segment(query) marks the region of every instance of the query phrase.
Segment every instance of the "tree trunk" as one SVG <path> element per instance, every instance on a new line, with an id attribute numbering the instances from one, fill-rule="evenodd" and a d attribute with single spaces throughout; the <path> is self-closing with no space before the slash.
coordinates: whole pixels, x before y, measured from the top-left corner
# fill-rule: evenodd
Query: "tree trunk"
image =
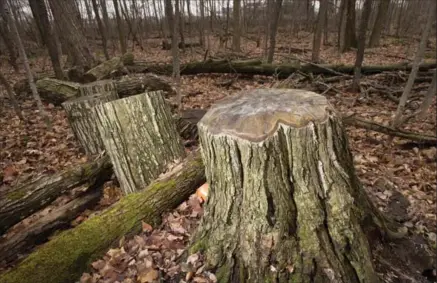
<path id="1" fill-rule="evenodd" d="M 111 28 L 109 20 L 109 17 L 107 9 L 107 5 L 106 1 L 108 0 L 100 0 L 100 4 L 102 11 L 102 15 L 104 24 L 105 32 L 106 30 L 107 35 L 111 40 L 112 42 L 113 36 L 112 38 L 113 34 L 111 31 Z"/>
<path id="2" fill-rule="evenodd" d="M 198 124 L 207 181 L 210 189 L 204 215 L 192 242 L 190 253 L 203 249 L 208 267 L 217 269 L 216 275 L 218 282 L 380 282 L 373 265 L 369 241 L 378 240 L 385 223 L 377 209 L 372 205 L 354 172 L 352 157 L 348 147 L 347 137 L 341 123 L 341 118 L 337 116 L 325 97 L 303 90 L 258 89 L 230 98 L 211 108 Z"/>
<path id="3" fill-rule="evenodd" d="M 11 26 L 10 19 L 6 12 L 7 10 L 6 0 L 0 0 L 0 35 L 3 39 L 9 54 L 9 63 L 14 69 L 17 73 L 19 69 L 17 64 L 18 54 L 14 41 L 14 34 Z"/>
<path id="4" fill-rule="evenodd" d="M 90 49 L 84 32 L 80 24 L 80 20 L 75 16 L 77 11 L 74 5 L 74 1 L 66 0 L 49 0 L 55 21 L 59 26 L 62 32 L 60 34 L 67 46 L 73 65 L 82 68 L 87 69 L 91 67 L 95 64 L 95 59 Z"/>
<path id="5" fill-rule="evenodd" d="M 7 93 L 10 101 L 18 118 L 23 121 L 24 121 L 24 118 L 22 114 L 21 109 L 17 101 L 16 96 L 5 77 L 3 75 L 1 71 L 0 74 L 0 84 L 3 85 L 6 90 Z"/>
<path id="6" fill-rule="evenodd" d="M 13 18 L 11 17 L 10 13 L 7 9 L 6 12 L 7 16 L 9 16 L 9 20 L 11 27 L 13 33 L 15 37 L 15 41 L 17 45 L 19 53 L 24 65 L 28 81 L 32 94 L 32 95 L 35 100 L 37 104 L 38 109 L 42 116 L 48 121 L 48 115 L 44 109 L 34 81 L 33 74 L 30 68 L 29 62 L 22 42 L 15 22 Z M 13 16 L 16 18 L 16 15 Z"/>
<path id="7" fill-rule="evenodd" d="M 126 39 L 123 27 L 122 21 L 118 4 L 118 0 L 113 0 L 114 9 L 116 17 L 117 26 L 118 34 L 119 34 L 120 46 L 122 54 L 125 54 L 127 51 Z"/>
<path id="8" fill-rule="evenodd" d="M 276 42 L 276 36 L 279 20 L 282 3 L 283 0 L 275 0 L 274 5 L 273 11 L 271 19 L 272 22 L 270 26 L 269 40 L 270 46 L 268 55 L 267 59 L 267 63 L 272 63 L 274 55 Z"/>
<path id="9" fill-rule="evenodd" d="M 165 102 L 161 92 L 150 92 L 96 106 L 96 122 L 107 152 L 111 159 L 115 173 L 122 189 L 125 194 L 133 193 L 144 188 L 154 179 L 164 172 L 168 165 L 184 156 L 185 152 L 169 109 Z"/>
<path id="10" fill-rule="evenodd" d="M 51 25 L 49 19 L 46 5 L 44 0 L 29 0 L 30 8 L 31 6 L 32 11 L 39 20 L 41 36 L 44 42 L 47 47 L 55 75 L 57 79 L 65 79 L 65 75 L 62 68 L 61 61 L 61 55 L 58 51 L 55 40 L 53 40 L 53 34 Z"/>
<path id="11" fill-rule="evenodd" d="M 105 61 L 86 72 L 83 77 L 83 82 L 92 82 L 94 81 L 108 78 L 112 72 L 122 69 L 125 65 L 133 65 L 134 57 L 132 53 L 125 53 L 119 57 L 115 57 L 109 60 Z"/>
<path id="12" fill-rule="evenodd" d="M 340 26 L 339 41 L 339 49 L 341 53 L 342 53 L 348 50 L 352 47 L 356 47 L 357 43 L 355 31 L 355 0 L 342 0 L 341 7 L 342 7 L 341 12 L 342 13 Z"/>
<path id="13" fill-rule="evenodd" d="M 379 46 L 380 36 L 381 38 L 381 33 L 384 27 L 387 17 L 389 7 L 390 3 L 390 0 L 380 0 L 378 7 L 378 10 L 376 18 L 371 35 L 369 41 L 369 48 L 371 48 Z"/>
<path id="14" fill-rule="evenodd" d="M 203 48 L 204 46 L 205 48 L 205 34 L 204 30 L 205 22 L 205 9 L 204 0 L 199 0 L 200 19 L 199 28 L 199 42 Z"/>
<path id="15" fill-rule="evenodd" d="M 19 257 L 29 252 L 34 246 L 45 242 L 52 233 L 53 232 L 70 226 L 71 221 L 75 219 L 80 213 L 94 205 L 98 202 L 101 196 L 101 191 L 97 190 L 93 190 L 93 191 L 85 193 L 75 198 L 69 202 L 52 210 L 46 215 L 34 222 L 32 222 L 16 232 L 9 233 L 4 237 L 0 239 L 0 261 L 8 263 L 13 262 Z"/>
<path id="16" fill-rule="evenodd" d="M 62 105 L 67 114 L 68 120 L 77 140 L 87 155 L 91 157 L 100 153 L 105 149 L 97 126 L 95 122 L 96 118 L 93 109 L 94 106 L 118 99 L 118 96 L 114 85 L 112 81 L 100 81 L 86 85 L 80 87 L 79 92 L 84 96 L 74 99 L 67 100 Z"/>
<path id="17" fill-rule="evenodd" d="M 240 27 L 241 23 L 240 16 L 241 0 L 233 0 L 233 13 L 232 17 L 233 29 L 232 48 L 234 52 L 241 52 L 241 45 L 240 41 L 241 37 L 241 32 Z"/>
<path id="18" fill-rule="evenodd" d="M 4 233 L 7 229 L 38 210 L 46 206 L 63 193 L 82 184 L 88 183 L 90 187 L 101 185 L 111 177 L 112 171 L 112 166 L 109 162 L 109 158 L 105 157 L 88 163 L 83 164 L 50 176 L 41 176 L 25 184 L 3 191 L 0 198 L 0 235 Z"/>
<path id="19" fill-rule="evenodd" d="M 318 14 L 316 29 L 314 35 L 313 39 L 312 56 L 312 62 L 318 63 L 320 59 L 320 50 L 322 39 L 322 34 L 324 26 L 326 23 L 325 19 L 327 18 L 327 11 L 329 3 L 329 1 L 327 0 L 321 0 L 320 8 Z"/>
<path id="20" fill-rule="evenodd" d="M 107 33 L 105 28 L 100 17 L 99 13 L 99 9 L 97 4 L 97 0 L 91 0 L 95 16 L 98 26 L 100 34 L 102 38 L 102 42 L 103 50 L 106 60 L 109 60 L 110 57 L 109 56 L 107 44 Z"/>
<path id="21" fill-rule="evenodd" d="M 354 76 L 352 84 L 352 90 L 356 92 L 359 91 L 361 72 L 362 63 L 364 58 L 365 45 L 366 41 L 366 34 L 372 6 L 372 0 L 364 0 L 363 9 L 360 24 L 359 31 L 358 46 L 354 68 Z"/>
<path id="22" fill-rule="evenodd" d="M 402 115 L 404 114 L 404 110 L 416 77 L 417 73 L 419 70 L 419 66 L 425 52 L 426 46 L 431 29 L 433 20 L 435 16 L 436 3 L 433 1 L 430 2 L 426 22 L 420 41 L 419 46 L 414 59 L 411 72 L 409 76 L 408 80 L 401 97 L 396 111 L 395 116 L 393 119 L 392 126 L 395 128 L 399 127 L 402 120 Z"/>
<path id="23" fill-rule="evenodd" d="M 204 169 L 201 159 L 197 154 L 184 160 L 179 170 L 174 170 L 142 191 L 123 198 L 106 211 L 87 220 L 75 228 L 63 232 L 38 249 L 14 268 L 0 276 L 0 283 L 33 283 L 37 282 L 52 283 L 71 283 L 76 282 L 93 261 L 101 255 L 112 245 L 124 235 L 139 230 L 143 221 L 155 227 L 160 223 L 164 212 L 172 210 L 185 200 L 201 185 L 205 182 Z"/>

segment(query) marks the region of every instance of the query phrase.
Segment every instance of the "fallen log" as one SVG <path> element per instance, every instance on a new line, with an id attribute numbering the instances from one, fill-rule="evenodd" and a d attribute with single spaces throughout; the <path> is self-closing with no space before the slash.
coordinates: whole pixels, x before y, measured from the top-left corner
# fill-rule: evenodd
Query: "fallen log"
<path id="1" fill-rule="evenodd" d="M 91 82 L 108 78 L 110 74 L 122 68 L 127 65 L 132 65 L 134 61 L 134 57 L 132 53 L 127 53 L 119 57 L 115 57 L 102 63 L 91 69 L 86 72 L 83 77 L 83 82 Z"/>
<path id="2" fill-rule="evenodd" d="M 265 64 L 251 60 L 249 62 L 241 61 L 213 60 L 202 62 L 193 62 L 181 65 L 181 75 L 193 75 L 203 73 L 234 73 L 252 75 L 261 75 L 270 76 L 275 75 L 282 79 L 297 71 L 307 73 L 332 75 L 333 71 L 338 73 L 352 75 L 354 71 L 354 66 L 350 65 L 328 65 L 306 64 Z M 127 69 L 133 72 L 152 72 L 160 74 L 172 74 L 172 64 L 161 64 L 153 65 L 143 62 L 136 62 Z M 368 65 L 362 67 L 362 75 L 369 75 L 389 71 L 410 71 L 412 67 L 411 64 L 402 63 L 391 65 Z M 424 63 L 420 65 L 420 70 L 425 71 L 436 67 L 436 62 Z"/>
<path id="3" fill-rule="evenodd" d="M 405 139 L 427 144 L 432 144 L 437 146 L 437 137 L 435 136 L 411 132 L 393 128 L 388 126 L 383 125 L 370 121 L 365 120 L 357 117 L 351 116 L 345 116 L 342 120 L 345 125 L 350 125 L 359 128 L 367 129 L 388 135 Z"/>
<path id="4" fill-rule="evenodd" d="M 76 218 L 81 212 L 97 203 L 101 196 L 101 190 L 93 190 L 75 198 L 69 202 L 56 208 L 41 218 L 22 229 L 19 229 L 11 234 L 8 233 L 5 238 L 0 239 L 0 262 L 11 263 L 19 257 L 29 251 L 34 246 L 44 242 L 54 231 L 66 228 L 70 226 L 70 222 Z"/>
<path id="5" fill-rule="evenodd" d="M 11 188 L 0 193 L 0 235 L 4 233 L 7 229 L 39 209 L 43 208 L 63 193 L 73 188 L 86 183 L 92 188 L 100 186 L 112 176 L 112 166 L 109 161 L 109 157 L 105 156 L 95 160 L 50 176 L 43 176 L 29 182 L 18 187 Z"/>
<path id="6" fill-rule="evenodd" d="M 185 43 L 179 42 L 178 44 L 178 48 L 180 49 L 189 48 L 200 47 L 203 46 L 199 43 L 194 42 L 192 43 Z M 162 50 L 171 50 L 171 43 L 170 43 L 167 41 L 163 40 L 162 43 Z"/>
<path id="7" fill-rule="evenodd" d="M 150 91 L 163 90 L 166 96 L 172 95 L 175 93 L 173 88 L 167 80 L 153 74 L 135 74 L 131 75 L 123 76 L 119 79 L 114 81 L 119 97 L 121 98 L 141 93 L 145 91 Z M 58 106 L 67 100 L 79 96 L 78 91 L 81 85 L 80 83 L 66 81 L 50 78 L 44 78 L 37 81 L 36 84 L 41 97 L 45 101 Z M 19 93 L 27 92 L 27 89 L 19 89 Z M 20 84 L 14 88 L 24 87 L 24 85 Z"/>
<path id="8" fill-rule="evenodd" d="M 204 168 L 199 152 L 195 153 L 187 158 L 164 177 L 150 185 L 146 190 L 132 194 L 123 198 L 109 209 L 98 215 L 93 216 L 76 227 L 61 233 L 40 247 L 14 268 L 0 276 L 0 283 L 32 283 L 36 282 L 53 283 L 64 283 L 75 282 L 94 260 L 103 253 L 121 237 L 131 232 L 140 230 L 141 220 L 153 226 L 159 225 L 163 213 L 174 208 L 189 197 L 199 186 L 205 182 Z"/>

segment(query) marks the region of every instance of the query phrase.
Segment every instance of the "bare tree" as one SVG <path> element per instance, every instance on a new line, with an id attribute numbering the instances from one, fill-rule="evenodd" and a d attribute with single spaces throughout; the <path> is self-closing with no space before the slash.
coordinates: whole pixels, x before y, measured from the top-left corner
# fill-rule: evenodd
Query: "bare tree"
<path id="1" fill-rule="evenodd" d="M 14 42 L 14 37 L 10 27 L 9 18 L 6 13 L 6 0 L 0 0 L 0 36 L 3 40 L 5 44 L 9 54 L 9 62 L 16 72 L 18 72 L 17 58 L 18 56 L 16 48 Z"/>
<path id="2" fill-rule="evenodd" d="M 354 76 L 352 84 L 352 91 L 359 91 L 361 72 L 362 63 L 364 58 L 365 45 L 366 41 L 366 36 L 367 28 L 370 16 L 372 5 L 373 0 L 364 0 L 363 9 L 359 29 L 358 43 L 358 47 L 356 55 L 356 59 L 354 67 Z"/>
<path id="3" fill-rule="evenodd" d="M 340 52 L 344 52 L 348 50 L 352 47 L 356 47 L 357 43 L 355 31 L 355 0 L 342 0 L 340 7 L 340 27 L 338 39 L 339 43 L 338 42 Z"/>
<path id="4" fill-rule="evenodd" d="M 52 10 L 55 21 L 59 26 L 61 31 L 59 35 L 63 41 L 68 46 L 64 46 L 68 51 L 68 52 L 71 57 L 71 61 L 74 66 L 85 68 L 91 68 L 95 63 L 95 59 L 91 51 L 77 15 L 77 8 L 72 1 L 66 0 L 49 0 L 50 6 Z"/>
<path id="5" fill-rule="evenodd" d="M 22 61 L 25 68 L 26 73 L 29 84 L 33 97 L 36 101 L 39 112 L 48 120 L 48 116 L 45 111 L 38 92 L 35 84 L 32 71 L 31 71 L 29 62 L 23 45 L 15 22 L 8 8 L 6 7 L 5 11 L 11 25 L 11 28 L 14 35 L 16 44 Z M 16 17 L 16 14 L 13 16 Z"/>
<path id="6" fill-rule="evenodd" d="M 404 112 L 407 100 L 408 100 L 412 88 L 419 69 L 419 65 L 425 53 L 426 45 L 431 29 L 434 17 L 435 17 L 436 1 L 431 1 L 429 5 L 430 6 L 428 12 L 425 27 L 422 33 L 418 49 L 415 56 L 413 63 L 412 69 L 405 87 L 401 97 L 393 120 L 392 127 L 399 127 L 402 122 L 402 116 Z"/>
<path id="7" fill-rule="evenodd" d="M 0 71 L 0 84 L 2 84 L 5 88 L 12 105 L 16 114 L 19 118 L 20 120 L 24 120 L 20 107 L 17 101 L 16 96 L 13 90 L 10 86 L 6 79 Z"/>
<path id="8" fill-rule="evenodd" d="M 282 4 L 282 0 L 275 0 L 273 9 L 273 13 L 271 15 L 271 21 L 269 37 L 269 42 L 270 44 L 269 51 L 267 59 L 267 63 L 272 63 L 274 55 L 276 43 L 276 36 L 279 20 Z"/>
<path id="9" fill-rule="evenodd" d="M 122 22 L 121 16 L 118 3 L 118 0 L 113 0 L 114 9 L 116 17 L 117 26 L 119 37 L 120 42 L 120 46 L 122 54 L 124 54 L 128 51 L 127 50 L 126 40 L 123 27 Z"/>
<path id="10" fill-rule="evenodd" d="M 233 30 L 232 47 L 233 51 L 238 52 L 242 51 L 241 50 L 240 41 L 241 34 L 240 27 L 241 22 L 240 21 L 240 12 L 241 0 L 233 0 L 233 15 L 232 19 L 233 23 Z"/>
<path id="11" fill-rule="evenodd" d="M 328 0 L 321 0 L 320 3 L 320 8 L 318 14 L 317 23 L 313 39 L 312 57 L 312 61 L 316 63 L 319 62 L 320 58 L 320 50 L 322 38 L 322 32 L 324 25 L 326 25 L 327 12 L 329 3 Z"/>
<path id="12" fill-rule="evenodd" d="M 40 24 L 39 30 L 43 41 L 47 47 L 53 68 L 56 78 L 61 79 L 65 79 L 65 75 L 61 63 L 61 55 L 56 45 L 56 41 L 52 39 L 54 37 L 48 14 L 46 5 L 44 0 L 29 0 L 29 2 L 32 12 L 36 18 L 38 18 L 37 22 Z"/>
<path id="13" fill-rule="evenodd" d="M 105 26 L 104 26 L 99 14 L 99 9 L 97 4 L 97 0 L 91 0 L 95 16 L 102 39 L 103 51 L 106 59 L 109 60 L 110 57 L 109 56 L 107 45 L 107 34 Z"/>
<path id="14" fill-rule="evenodd" d="M 204 48 L 205 44 L 205 35 L 204 31 L 205 21 L 205 9 L 204 0 L 199 0 L 200 19 L 199 28 L 199 35 L 200 37 L 199 42 Z"/>
<path id="15" fill-rule="evenodd" d="M 390 5 L 390 0 L 380 0 L 376 17 L 372 32 L 369 41 L 369 46 L 370 48 L 374 47 L 379 46 L 380 36 L 381 38 L 381 33 L 384 27 L 387 18 L 389 5 Z"/>

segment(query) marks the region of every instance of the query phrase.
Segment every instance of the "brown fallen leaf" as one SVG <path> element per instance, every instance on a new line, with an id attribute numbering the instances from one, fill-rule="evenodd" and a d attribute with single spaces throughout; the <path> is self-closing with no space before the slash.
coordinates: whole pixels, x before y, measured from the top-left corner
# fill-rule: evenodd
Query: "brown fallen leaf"
<path id="1" fill-rule="evenodd" d="M 159 272 L 155 269 L 149 268 L 140 273 L 137 277 L 137 280 L 141 283 L 146 283 L 153 282 L 158 279 L 159 275 Z"/>
<path id="2" fill-rule="evenodd" d="M 142 231 L 146 233 L 149 233 L 153 231 L 153 227 L 149 224 L 144 222 L 143 220 L 142 223 Z"/>

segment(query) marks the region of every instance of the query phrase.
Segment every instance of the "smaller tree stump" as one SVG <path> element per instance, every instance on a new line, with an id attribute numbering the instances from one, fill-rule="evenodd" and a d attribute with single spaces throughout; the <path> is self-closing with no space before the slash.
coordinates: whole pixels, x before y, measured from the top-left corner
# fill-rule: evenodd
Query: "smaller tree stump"
<path id="1" fill-rule="evenodd" d="M 92 156 L 98 154 L 105 149 L 99 132 L 99 131 L 95 122 L 96 119 L 93 107 L 97 105 L 118 99 L 117 92 L 114 91 L 110 92 L 106 92 L 102 94 L 96 94 L 84 96 L 65 101 L 62 105 L 66 112 L 68 120 L 76 138 L 88 156 Z M 86 93 L 91 93 L 92 87 L 81 89 Z"/>
<path id="2" fill-rule="evenodd" d="M 164 99 L 161 91 L 141 94 L 99 105 L 95 107 L 96 121 L 105 147 L 114 167 L 114 171 L 120 183 L 123 193 L 128 194 L 143 189 L 153 180 L 166 170 L 167 166 L 184 157 L 185 152 L 169 108 Z"/>
<path id="3" fill-rule="evenodd" d="M 218 282 L 330 282 L 348 283 L 379 282 L 373 264 L 369 242 L 375 241 L 385 231 L 386 223 L 379 212 L 371 203 L 356 176 L 346 136 L 341 121 L 325 97 L 312 92 L 293 89 L 257 89 L 226 99 L 210 108 L 198 125 L 207 180 L 210 188 L 204 216 L 192 243 L 190 252 L 205 251 L 207 268 L 215 269 Z"/>

